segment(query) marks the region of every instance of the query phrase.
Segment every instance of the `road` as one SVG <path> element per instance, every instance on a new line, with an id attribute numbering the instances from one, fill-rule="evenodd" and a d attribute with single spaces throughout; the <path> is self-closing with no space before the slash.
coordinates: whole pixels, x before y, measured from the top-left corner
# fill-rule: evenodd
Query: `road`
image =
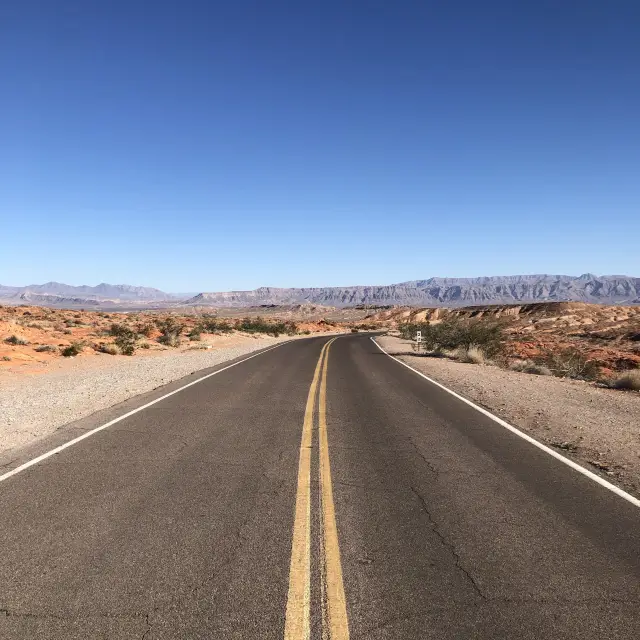
<path id="1" fill-rule="evenodd" d="M 415 374 L 377 349 L 367 335 L 297 340 L 266 352 L 183 389 L 0 482 L 0 638 L 146 638 L 368 639 L 548 638 L 638 639 L 640 632 L 640 510 Z"/>

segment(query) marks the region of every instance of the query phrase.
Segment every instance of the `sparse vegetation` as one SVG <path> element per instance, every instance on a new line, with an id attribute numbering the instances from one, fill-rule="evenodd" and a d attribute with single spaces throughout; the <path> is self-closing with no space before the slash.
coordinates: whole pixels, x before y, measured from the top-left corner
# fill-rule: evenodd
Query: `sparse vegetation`
<path id="1" fill-rule="evenodd" d="M 29 344 L 29 342 L 25 339 L 16 335 L 11 335 L 4 340 L 5 343 L 17 346 L 25 346 Z"/>
<path id="2" fill-rule="evenodd" d="M 583 380 L 596 380 L 601 376 L 600 366 L 597 362 L 589 358 L 576 348 L 571 347 L 563 349 L 548 350 L 534 359 L 536 364 L 544 366 L 548 368 L 555 377 L 564 377 Z"/>
<path id="3" fill-rule="evenodd" d="M 191 341 L 200 341 L 201 339 L 202 328 L 200 325 L 196 325 L 189 333 L 188 336 Z"/>
<path id="4" fill-rule="evenodd" d="M 65 357 L 73 357 L 78 355 L 82 352 L 84 347 L 83 343 L 78 342 L 74 342 L 69 345 L 65 347 L 61 350 L 61 355 Z"/>
<path id="5" fill-rule="evenodd" d="M 515 360 L 509 364 L 509 370 L 516 371 L 536 375 L 550 376 L 554 374 L 552 372 L 547 366 L 543 365 L 537 364 L 531 360 Z"/>
<path id="6" fill-rule="evenodd" d="M 56 346 L 50 345 L 45 344 L 43 345 L 36 346 L 34 350 L 37 352 L 57 352 L 58 350 Z"/>
<path id="7" fill-rule="evenodd" d="M 155 331 L 155 327 L 153 323 L 148 322 L 144 323 L 138 323 L 136 329 L 139 335 L 143 336 L 147 338 L 151 337 Z"/>
<path id="8" fill-rule="evenodd" d="M 174 317 L 169 316 L 169 317 L 156 321 L 157 326 L 162 335 L 158 338 L 158 342 L 167 346 L 174 347 L 178 347 L 180 343 L 180 336 L 184 328 L 184 324 L 180 323 Z"/>
<path id="9" fill-rule="evenodd" d="M 640 391 L 640 369 L 635 370 L 631 370 L 624 373 L 615 380 L 613 384 L 613 388 L 624 390 Z"/>
<path id="10" fill-rule="evenodd" d="M 115 337 L 114 342 L 121 354 L 130 356 L 134 354 L 136 349 L 138 336 L 137 332 L 124 325 L 116 324 L 112 324 L 110 330 L 110 334 Z"/>
<path id="11" fill-rule="evenodd" d="M 485 364 L 486 360 L 484 352 L 478 345 L 473 344 L 468 347 L 459 347 L 456 352 L 456 356 L 460 361 L 471 364 Z"/>
<path id="12" fill-rule="evenodd" d="M 227 333 L 232 331 L 233 329 L 232 325 L 227 321 L 218 319 L 216 316 L 208 315 L 204 315 L 200 324 L 202 328 L 202 332 L 211 333 Z"/>
<path id="13" fill-rule="evenodd" d="M 471 349 L 482 351 L 484 357 L 492 358 L 498 356 L 503 350 L 505 339 L 502 324 L 480 320 L 465 321 L 452 319 L 435 324 L 427 322 L 421 323 L 405 323 L 399 326 L 400 335 L 406 339 L 414 340 L 418 330 L 422 333 L 422 339 L 420 349 L 426 352 L 434 352 L 463 349 L 467 352 Z M 478 355 L 474 351 L 474 357 Z"/>
<path id="14" fill-rule="evenodd" d="M 288 335 L 295 335 L 297 328 L 295 323 L 291 321 L 283 321 L 267 322 L 258 316 L 254 319 L 246 316 L 236 327 L 237 329 L 249 333 L 260 333 L 270 335 L 277 337 L 284 333 Z"/>
<path id="15" fill-rule="evenodd" d="M 100 346 L 99 350 L 100 352 L 112 355 L 116 355 L 120 354 L 120 350 L 118 346 L 114 343 L 108 343 Z"/>

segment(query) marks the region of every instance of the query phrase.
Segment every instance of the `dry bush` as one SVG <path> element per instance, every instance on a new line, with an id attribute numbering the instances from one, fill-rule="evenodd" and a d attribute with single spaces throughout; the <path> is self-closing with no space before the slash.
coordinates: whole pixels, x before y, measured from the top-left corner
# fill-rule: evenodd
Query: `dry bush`
<path id="1" fill-rule="evenodd" d="M 455 358 L 462 362 L 472 364 L 483 364 L 487 361 L 485 355 L 482 349 L 477 345 L 471 345 L 468 347 L 459 347 L 455 353 Z"/>
<path id="2" fill-rule="evenodd" d="M 626 372 L 616 379 L 612 386 L 617 389 L 640 391 L 640 369 L 636 370 L 631 370 Z"/>
<path id="3" fill-rule="evenodd" d="M 73 342 L 72 344 L 62 349 L 61 355 L 65 357 L 73 357 L 77 355 L 83 351 L 84 344 L 79 342 Z"/>
<path id="4" fill-rule="evenodd" d="M 107 354 L 114 355 L 118 355 L 120 354 L 120 350 L 118 346 L 114 343 L 107 343 L 109 344 L 104 344 L 100 346 L 100 351 Z"/>
<path id="5" fill-rule="evenodd" d="M 18 346 L 24 346 L 29 344 L 29 342 L 25 339 L 16 335 L 12 335 L 4 340 L 5 343 Z"/>
<path id="6" fill-rule="evenodd" d="M 57 352 L 58 348 L 52 345 L 40 345 L 33 349 L 37 352 Z"/>
<path id="7" fill-rule="evenodd" d="M 601 376 L 600 365 L 595 361 L 590 359 L 577 349 L 570 347 L 565 349 L 551 350 L 544 353 L 534 361 L 538 364 L 548 367 L 554 376 L 561 377 L 584 380 L 597 380 Z"/>
<path id="8" fill-rule="evenodd" d="M 509 363 L 509 369 L 513 371 L 521 372 L 536 375 L 541 375 L 548 376 L 553 375 L 552 371 L 547 366 L 538 364 L 530 360 L 517 360 Z"/>

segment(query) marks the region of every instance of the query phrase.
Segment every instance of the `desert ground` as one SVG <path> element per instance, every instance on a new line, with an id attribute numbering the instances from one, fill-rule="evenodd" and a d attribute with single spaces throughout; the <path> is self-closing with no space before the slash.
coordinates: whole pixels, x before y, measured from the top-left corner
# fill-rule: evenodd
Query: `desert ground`
<path id="1" fill-rule="evenodd" d="M 640 392 L 613 388 L 617 379 L 628 374 L 637 375 L 640 365 L 640 307 L 605 306 L 577 303 L 542 303 L 538 304 L 441 309 L 423 309 L 400 307 L 339 309 L 314 305 L 272 306 L 240 309 L 116 312 L 55 309 L 31 306 L 0 307 L 0 464 L 15 451 L 72 422 L 191 373 L 282 341 L 316 334 L 374 330 L 390 332 L 380 343 L 420 370 L 488 408 L 552 446 L 609 476 L 635 493 L 640 494 Z M 458 351 L 415 351 L 415 341 L 400 338 L 427 322 L 431 326 L 500 326 L 500 353 L 471 360 L 477 364 L 464 363 Z M 559 372 L 547 360 L 568 357 L 590 366 Z"/>

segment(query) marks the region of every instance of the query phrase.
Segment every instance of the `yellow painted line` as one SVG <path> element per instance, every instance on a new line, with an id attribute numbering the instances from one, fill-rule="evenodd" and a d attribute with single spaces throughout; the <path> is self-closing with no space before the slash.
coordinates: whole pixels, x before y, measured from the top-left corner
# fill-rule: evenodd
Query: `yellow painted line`
<path id="1" fill-rule="evenodd" d="M 296 499 L 286 614 L 284 640 L 308 640 L 310 636 L 310 488 L 311 453 L 314 411 L 317 389 L 324 357 L 330 341 L 323 346 L 316 366 L 306 405 L 300 449 Z"/>
<path id="2" fill-rule="evenodd" d="M 323 532 L 323 543 L 321 547 L 324 551 L 321 561 L 323 565 L 321 569 L 323 596 L 326 608 L 326 615 L 323 615 L 323 636 L 333 640 L 349 640 L 349 630 L 344 588 L 332 486 L 326 417 L 326 394 L 329 348 L 335 338 L 328 343 L 324 362 L 319 393 L 318 423 L 319 429 L 319 465 L 321 508 L 321 517 Z"/>

